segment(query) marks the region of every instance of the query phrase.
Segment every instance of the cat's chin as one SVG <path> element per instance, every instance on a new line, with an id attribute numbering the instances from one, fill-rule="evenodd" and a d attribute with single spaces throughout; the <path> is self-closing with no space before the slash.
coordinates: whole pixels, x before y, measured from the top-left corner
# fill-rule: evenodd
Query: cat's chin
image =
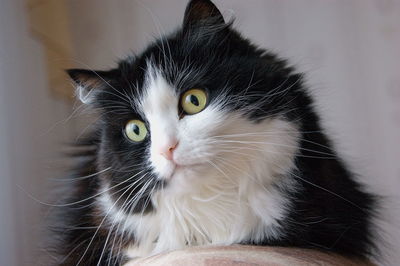
<path id="1" fill-rule="evenodd" d="M 192 190 L 196 182 L 201 182 L 202 176 L 201 174 L 206 166 L 204 164 L 198 163 L 199 164 L 181 165 L 175 165 L 173 170 L 170 175 L 162 177 L 169 185 L 170 189 L 176 192 L 187 192 Z"/>
<path id="2" fill-rule="evenodd" d="M 186 164 L 182 163 L 178 163 L 174 161 L 175 162 L 169 162 L 162 166 L 164 167 L 159 170 L 159 174 L 160 179 L 166 180 L 170 180 L 175 179 L 179 177 L 187 176 L 189 179 L 193 174 L 193 172 L 197 172 L 197 171 L 201 170 L 204 165 L 200 163 L 193 163 Z"/>
<path id="3" fill-rule="evenodd" d="M 194 173 L 192 172 L 201 165 L 197 164 L 185 165 L 178 164 L 174 164 L 173 169 L 169 175 L 164 177 L 166 180 L 170 180 L 180 178 L 190 178 L 190 173 Z"/>

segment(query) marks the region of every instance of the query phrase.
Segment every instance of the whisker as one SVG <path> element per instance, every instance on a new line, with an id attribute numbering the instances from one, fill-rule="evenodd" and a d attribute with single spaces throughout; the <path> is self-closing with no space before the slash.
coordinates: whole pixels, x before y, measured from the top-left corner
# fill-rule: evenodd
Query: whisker
<path id="1" fill-rule="evenodd" d="M 296 178 L 310 185 L 320 189 L 343 200 L 347 202 L 360 210 L 364 212 L 366 212 L 366 210 L 349 200 L 338 194 L 328 189 L 318 185 L 299 176 L 292 172 L 289 173 L 294 176 Z M 280 165 L 274 164 L 278 167 L 283 170 L 285 170 L 280 167 L 278 166 Z"/>
<path id="2" fill-rule="evenodd" d="M 123 220 L 122 220 L 118 222 L 118 225 L 115 231 L 116 232 L 111 246 L 111 251 L 114 250 L 115 240 L 116 242 L 117 235 L 122 235 L 120 236 L 121 240 L 120 243 L 120 247 L 122 246 L 122 242 L 124 234 L 122 231 L 122 233 L 118 233 Z M 135 191 L 136 187 L 128 194 L 127 198 L 121 208 L 121 212 L 125 212 L 129 207 L 132 200 L 130 198 L 133 192 Z M 109 264 L 111 260 L 111 256 L 112 252 L 110 252 L 109 255 L 110 256 L 108 264 Z M 121 253 L 120 252 L 120 248 L 119 247 L 119 251 L 117 254 Z M 144 175 L 147 176 L 147 173 Z M 144 181 L 144 176 L 143 179 Z M 110 231 L 112 230 L 111 228 Z M 128 204 L 125 204 L 126 203 Z"/>
<path id="3" fill-rule="evenodd" d="M 108 167 L 104 169 L 94 173 L 84 176 L 80 177 L 64 178 L 58 178 L 52 180 L 59 181 L 75 181 L 84 180 L 93 177 L 97 176 L 97 175 L 108 171 L 113 169 L 110 167 Z"/>
<path id="4" fill-rule="evenodd" d="M 293 148 L 296 148 L 301 150 L 324 155 L 333 156 L 333 157 L 336 155 L 329 153 L 316 150 L 309 149 L 296 146 L 279 143 L 273 143 L 266 141 L 255 141 L 235 140 L 217 140 L 219 141 L 214 141 L 214 143 L 230 143 L 249 144 L 264 144 L 278 146 Z M 212 143 L 212 142 L 213 141 L 209 142 Z"/>
<path id="5" fill-rule="evenodd" d="M 106 238 L 101 254 L 97 264 L 97 266 L 99 266 L 101 262 L 103 256 L 106 249 L 107 244 L 111 234 L 113 231 L 114 227 L 117 222 L 118 221 L 113 221 L 111 227 L 107 230 L 109 231 Z M 130 192 L 128 196 L 125 200 L 121 207 L 120 211 L 123 212 L 125 208 L 125 204 L 130 201 L 129 200 L 130 195 L 134 192 L 135 188 L 133 188 L 131 192 Z M 131 189 L 135 183 L 132 183 L 127 189 L 127 191 Z M 147 174 L 148 173 L 144 173 L 146 174 L 139 179 L 144 179 L 144 178 Z M 117 223 L 119 224 L 122 222 L 120 221 Z M 112 247 L 110 253 L 110 255 L 112 251 Z M 114 233 L 117 234 L 117 231 Z"/>
<path id="6" fill-rule="evenodd" d="M 77 263 L 76 266 L 78 266 L 82 261 L 87 252 L 88 252 L 89 248 L 94 240 L 95 236 L 96 236 L 100 229 L 106 219 L 111 212 L 111 210 L 115 207 L 118 202 L 129 190 L 125 190 L 118 198 L 109 209 L 104 217 L 101 221 L 95 232 L 88 245 L 83 254 Z"/>
<path id="7" fill-rule="evenodd" d="M 275 154 L 292 156 L 296 157 L 307 158 L 322 159 L 333 160 L 336 158 L 332 156 L 317 156 L 305 155 L 297 153 L 280 152 L 263 149 L 255 148 L 246 146 L 240 147 L 236 147 L 228 146 L 228 148 L 220 149 L 218 151 L 230 153 L 228 152 L 233 152 L 236 154 L 240 154 L 244 155 L 249 156 L 255 159 L 259 158 L 258 156 L 242 152 L 238 152 L 237 150 L 250 150 L 259 151 L 263 153 Z M 219 145 L 224 146 L 224 143 Z"/>
<path id="8" fill-rule="evenodd" d="M 116 187 L 120 186 L 125 183 L 128 182 L 135 177 L 144 171 L 146 170 L 143 170 L 138 173 L 123 181 L 114 186 L 96 194 L 89 197 L 75 202 L 63 204 L 53 204 L 44 202 L 36 198 L 19 185 L 17 185 L 27 196 L 39 203 L 46 206 L 57 207 L 65 207 L 75 205 L 86 201 L 94 198 Z"/>

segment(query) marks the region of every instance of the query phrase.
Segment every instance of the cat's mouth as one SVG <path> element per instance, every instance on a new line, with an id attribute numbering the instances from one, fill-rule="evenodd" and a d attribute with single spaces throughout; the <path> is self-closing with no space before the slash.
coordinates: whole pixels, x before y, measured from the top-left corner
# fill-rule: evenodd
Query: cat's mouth
<path id="1" fill-rule="evenodd" d="M 193 171 L 199 168 L 202 164 L 198 163 L 194 164 L 188 164 L 186 165 L 174 163 L 171 173 L 167 176 L 164 178 L 168 180 L 174 179 L 179 176 L 184 176 L 190 172 L 191 171 Z"/>
<path id="2" fill-rule="evenodd" d="M 178 171 L 183 168 L 182 167 L 182 166 L 178 164 L 175 164 L 169 179 L 172 179 L 176 173 Z"/>
<path id="3" fill-rule="evenodd" d="M 174 163 L 174 166 L 171 174 L 168 179 L 172 179 L 176 177 L 178 175 L 183 172 L 191 166 L 189 165 L 185 165 Z"/>

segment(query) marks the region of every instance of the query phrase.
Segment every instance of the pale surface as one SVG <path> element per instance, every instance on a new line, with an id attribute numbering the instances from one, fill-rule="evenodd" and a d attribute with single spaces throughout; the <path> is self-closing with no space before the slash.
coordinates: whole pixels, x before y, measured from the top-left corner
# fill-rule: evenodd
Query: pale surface
<path id="1" fill-rule="evenodd" d="M 359 179 L 368 184 L 372 190 L 392 197 L 382 216 L 390 222 L 384 226 L 397 245 L 383 249 L 388 252 L 387 264 L 397 266 L 400 262 L 399 208 L 400 172 L 400 0 L 248 0 L 214 0 L 228 17 L 233 10 L 237 19 L 235 24 L 244 34 L 263 46 L 280 52 L 307 73 L 329 127 L 342 153 L 352 159 L 351 164 L 361 174 Z M 58 169 L 53 166 L 52 162 L 60 150 L 58 144 L 79 134 L 86 126 L 80 126 L 79 120 L 73 120 L 76 127 L 67 127 L 63 120 L 68 118 L 71 113 L 70 107 L 50 97 L 47 83 L 42 45 L 32 39 L 26 17 L 24 0 L 0 0 L 0 95 L 1 99 L 0 118 L 0 170 L 0 214 L 0 265 L 33 265 L 39 251 L 36 245 L 38 241 L 36 230 L 40 221 L 46 219 L 38 210 L 40 205 L 18 189 L 16 183 L 35 195 L 40 195 L 44 184 Z M 71 17 L 77 67 L 104 68 L 114 65 L 116 57 L 122 57 L 133 51 L 138 52 L 152 37 L 171 30 L 181 22 L 186 0 L 68 0 Z M 46 199 L 47 191 L 39 198 Z"/>
<path id="2" fill-rule="evenodd" d="M 201 247 L 175 251 L 158 255 L 145 259 L 141 259 L 125 264 L 125 266 L 185 266 L 189 265 L 196 266 L 251 266 L 263 265 L 268 266 L 285 266 L 289 265 L 304 266 L 315 266 L 319 265 L 330 266 L 372 266 L 373 264 L 364 261 L 356 260 L 352 260 L 336 255 L 303 249 L 272 247 L 238 246 L 227 247 Z"/>

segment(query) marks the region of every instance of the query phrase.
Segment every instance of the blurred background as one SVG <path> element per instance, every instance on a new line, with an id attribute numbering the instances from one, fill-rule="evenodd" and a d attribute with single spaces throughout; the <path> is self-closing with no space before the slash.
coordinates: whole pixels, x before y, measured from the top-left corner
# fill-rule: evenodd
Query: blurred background
<path id="1" fill-rule="evenodd" d="M 61 70 L 70 67 L 105 69 L 115 66 L 117 60 L 133 52 L 138 52 L 157 36 L 170 32 L 181 22 L 187 0 L 13 0 L 0 0 L 0 265 L 36 265 L 40 256 L 51 256 L 38 247 L 43 233 L 42 228 L 47 218 L 46 205 L 55 178 L 63 175 L 70 162 L 62 154 L 67 142 L 75 140 L 87 127 L 87 116 L 81 113 L 73 97 L 73 86 Z M 400 265 L 399 195 L 400 183 L 400 1 L 392 0 L 297 0 L 214 0 L 226 18 L 236 17 L 235 27 L 256 43 L 289 59 L 291 63 L 306 73 L 307 81 L 315 96 L 318 108 L 324 119 L 324 125 L 333 138 L 339 151 L 359 174 L 359 180 L 375 193 L 385 196 L 385 205 L 379 218 L 389 245 L 382 246 L 386 257 L 385 265 Z"/>

